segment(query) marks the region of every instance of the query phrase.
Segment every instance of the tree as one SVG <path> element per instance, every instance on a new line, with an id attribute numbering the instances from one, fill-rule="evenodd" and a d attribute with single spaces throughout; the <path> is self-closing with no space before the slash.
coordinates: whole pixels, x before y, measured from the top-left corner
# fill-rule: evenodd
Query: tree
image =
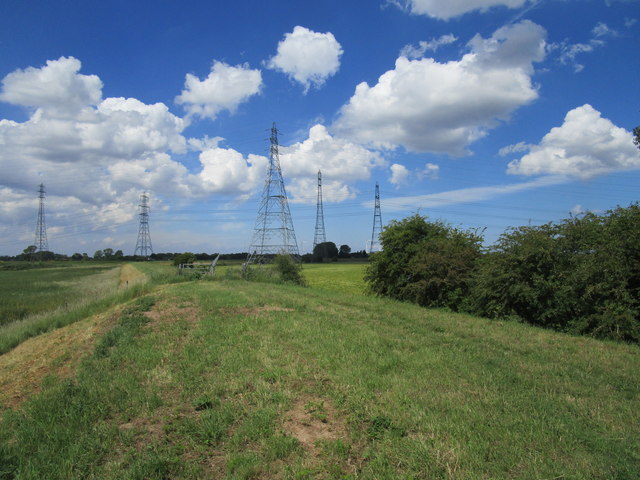
<path id="1" fill-rule="evenodd" d="M 114 253 L 114 257 L 117 259 L 121 259 L 124 255 L 122 250 L 118 250 Z"/>
<path id="2" fill-rule="evenodd" d="M 175 256 L 173 260 L 173 266 L 177 266 L 181 264 L 187 264 L 192 263 L 197 260 L 195 254 L 194 254 L 190 252 L 185 252 Z"/>
<path id="3" fill-rule="evenodd" d="M 345 244 L 346 245 L 341 245 L 338 253 L 338 257 L 341 258 L 350 258 L 351 250 L 350 246 Z"/>
<path id="4" fill-rule="evenodd" d="M 103 249 L 103 254 L 104 258 L 108 260 L 112 259 L 114 252 L 112 248 L 107 248 Z"/>
<path id="5" fill-rule="evenodd" d="M 96 250 L 93 256 L 94 261 L 95 260 L 99 260 L 103 259 L 103 251 L 101 250 Z"/>
<path id="6" fill-rule="evenodd" d="M 83 255 L 79 253 L 75 253 L 71 256 L 72 260 L 78 261 L 83 260 Z"/>
<path id="7" fill-rule="evenodd" d="M 334 242 L 323 242 L 316 245 L 313 250 L 313 262 L 322 262 L 326 259 L 333 259 L 338 257 L 338 249 Z"/>
<path id="8" fill-rule="evenodd" d="M 35 245 L 28 245 L 18 257 L 21 260 L 29 260 L 33 259 L 35 254 L 37 250 L 37 246 Z"/>
<path id="9" fill-rule="evenodd" d="M 400 221 L 392 221 L 381 233 L 380 238 L 383 250 L 370 255 L 370 262 L 365 271 L 365 280 L 373 293 L 432 307 L 448 307 L 455 310 L 459 309 L 468 293 L 470 280 L 480 253 L 482 237 L 474 231 L 459 230 L 440 221 L 430 222 L 420 215 L 414 215 Z"/>
<path id="10" fill-rule="evenodd" d="M 634 144 L 640 148 L 640 126 L 636 127 L 635 127 L 633 131 L 634 139 Z"/>

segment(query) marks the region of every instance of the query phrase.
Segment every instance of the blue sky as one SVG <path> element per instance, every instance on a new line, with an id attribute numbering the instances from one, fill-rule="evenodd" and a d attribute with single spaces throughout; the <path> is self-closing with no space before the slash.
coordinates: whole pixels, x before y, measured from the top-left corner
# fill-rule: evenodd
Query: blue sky
<path id="1" fill-rule="evenodd" d="M 388 0 L 240 2 L 168 1 L 6 1 L 0 5 L 0 254 L 17 254 L 34 241 L 40 182 L 46 186 L 46 223 L 50 249 L 59 253 L 92 252 L 108 247 L 132 254 L 137 240 L 139 195 L 146 190 L 150 196 L 150 230 L 154 251 L 238 252 L 248 250 L 264 182 L 270 125 L 275 121 L 281 133 L 281 162 L 300 251 L 310 251 L 314 237 L 317 170 L 322 170 L 326 239 L 358 250 L 366 248 L 372 231 L 375 182 L 380 184 L 383 223 L 418 213 L 465 228 L 485 229 L 486 244 L 492 244 L 508 227 L 557 221 L 589 210 L 598 212 L 637 201 L 640 182 L 640 151 L 632 143 L 631 130 L 640 123 L 639 62 L 640 0 Z"/>

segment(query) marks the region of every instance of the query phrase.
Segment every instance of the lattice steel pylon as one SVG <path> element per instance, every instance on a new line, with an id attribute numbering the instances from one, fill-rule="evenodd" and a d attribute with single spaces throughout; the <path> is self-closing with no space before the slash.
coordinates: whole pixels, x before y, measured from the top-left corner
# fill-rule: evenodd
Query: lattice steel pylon
<path id="1" fill-rule="evenodd" d="M 313 249 L 315 249 L 316 245 L 326 242 L 326 235 L 325 230 L 323 210 L 322 193 L 322 181 L 321 172 L 319 169 L 318 174 L 318 181 L 317 204 L 316 221 L 314 239 L 313 245 Z"/>
<path id="2" fill-rule="evenodd" d="M 271 129 L 269 162 L 267 175 L 260 204 L 247 260 L 247 264 L 266 262 L 272 256 L 278 254 L 287 254 L 298 258 L 299 252 L 281 170 L 279 156 L 278 131 L 274 122 Z"/>
<path id="3" fill-rule="evenodd" d="M 376 181 L 375 192 L 375 203 L 374 212 L 373 225 L 369 254 L 381 250 L 381 246 L 379 238 L 380 234 L 382 231 L 382 222 L 381 217 L 380 200 L 379 185 Z"/>
<path id="4" fill-rule="evenodd" d="M 141 202 L 139 206 L 140 209 L 139 214 L 140 221 L 138 235 L 134 255 L 140 255 L 146 257 L 150 256 L 153 252 L 149 228 L 149 213 L 150 209 L 148 203 L 149 197 L 145 191 L 141 196 Z"/>
<path id="5" fill-rule="evenodd" d="M 35 252 L 43 252 L 49 250 L 47 236 L 46 232 L 45 215 L 44 205 L 45 193 L 45 189 L 44 184 L 40 184 L 38 192 L 39 192 L 39 208 L 36 228 L 35 237 L 35 243 L 36 248 Z"/>

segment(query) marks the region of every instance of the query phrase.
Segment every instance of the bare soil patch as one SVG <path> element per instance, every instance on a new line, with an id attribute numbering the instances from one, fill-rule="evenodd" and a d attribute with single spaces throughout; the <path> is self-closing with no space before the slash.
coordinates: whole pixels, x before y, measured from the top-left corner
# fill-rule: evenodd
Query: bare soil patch
<path id="1" fill-rule="evenodd" d="M 188 302 L 179 303 L 174 299 L 165 299 L 155 304 L 152 309 L 144 313 L 151 321 L 146 327 L 155 330 L 165 324 L 183 320 L 190 324 L 195 324 L 199 322 L 202 317 L 202 313 L 199 307 L 192 303 Z"/>
<path id="2" fill-rule="evenodd" d="M 296 401 L 291 409 L 285 414 L 283 429 L 287 434 L 297 439 L 304 448 L 313 456 L 318 456 L 320 452 L 318 442 L 325 440 L 348 440 L 348 434 L 345 421 L 337 413 L 330 401 L 312 396 L 303 396 Z"/>

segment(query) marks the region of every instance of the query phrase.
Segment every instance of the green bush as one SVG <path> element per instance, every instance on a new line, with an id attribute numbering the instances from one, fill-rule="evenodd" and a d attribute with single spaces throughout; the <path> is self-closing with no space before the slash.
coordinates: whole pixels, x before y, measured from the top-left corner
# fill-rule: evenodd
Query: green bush
<path id="1" fill-rule="evenodd" d="M 379 238 L 384 249 L 371 255 L 369 264 L 365 272 L 365 279 L 371 292 L 376 294 L 413 302 L 423 306 L 434 307 L 446 307 L 456 310 L 460 309 L 468 293 L 470 279 L 480 254 L 480 246 L 482 239 L 476 232 L 460 230 L 439 221 L 430 222 L 419 214 L 399 221 L 392 221 L 383 231 Z"/>
<path id="2" fill-rule="evenodd" d="M 276 271 L 280 274 L 280 278 L 285 282 L 289 283 L 293 283 L 297 285 L 306 285 L 306 282 L 302 273 L 302 267 L 300 263 L 295 261 L 290 255 L 276 255 L 274 259 L 274 266 Z"/>
<path id="3" fill-rule="evenodd" d="M 618 208 L 601 215 L 590 213 L 580 217 L 568 219 L 559 224 L 549 224 L 537 227 L 520 227 L 503 234 L 488 254 L 484 256 L 475 275 L 469 304 L 471 312 L 491 317 L 516 317 L 526 322 L 559 330 L 640 343 L 640 207 L 635 204 L 627 208 Z"/>

